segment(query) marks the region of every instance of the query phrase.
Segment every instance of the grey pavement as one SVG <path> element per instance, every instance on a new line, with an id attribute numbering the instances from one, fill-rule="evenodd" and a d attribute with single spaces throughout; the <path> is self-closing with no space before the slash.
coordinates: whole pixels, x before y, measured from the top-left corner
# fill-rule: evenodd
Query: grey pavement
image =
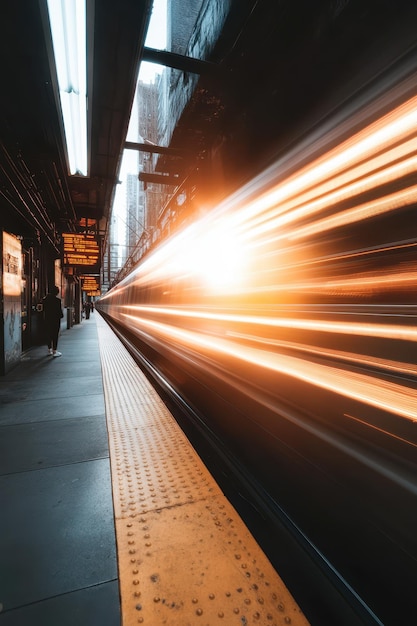
<path id="1" fill-rule="evenodd" d="M 116 550 L 109 454 L 100 358 L 96 322 L 97 312 L 70 329 L 62 327 L 58 347 L 63 356 L 56 358 L 48 356 L 46 346 L 38 346 L 25 353 L 17 367 L 0 379 L 0 626 L 120 626 L 120 610 Z"/>

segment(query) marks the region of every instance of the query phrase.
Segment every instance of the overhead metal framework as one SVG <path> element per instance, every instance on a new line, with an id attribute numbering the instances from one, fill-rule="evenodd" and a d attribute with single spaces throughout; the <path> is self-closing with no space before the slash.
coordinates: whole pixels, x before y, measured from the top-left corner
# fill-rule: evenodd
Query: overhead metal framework
<path id="1" fill-rule="evenodd" d="M 215 73 L 219 71 L 219 66 L 214 63 L 175 53 L 163 50 L 158 50 L 144 46 L 143 53 L 143 61 L 154 63 L 181 70 L 181 71 L 190 72 L 198 74 L 202 74 Z"/>
<path id="2" fill-rule="evenodd" d="M 129 149 L 151 153 L 155 153 L 162 154 L 169 156 L 174 156 L 179 157 L 186 156 L 190 153 L 184 150 L 176 148 L 165 147 L 147 143 L 133 142 L 127 141 L 124 145 L 125 149 Z"/>

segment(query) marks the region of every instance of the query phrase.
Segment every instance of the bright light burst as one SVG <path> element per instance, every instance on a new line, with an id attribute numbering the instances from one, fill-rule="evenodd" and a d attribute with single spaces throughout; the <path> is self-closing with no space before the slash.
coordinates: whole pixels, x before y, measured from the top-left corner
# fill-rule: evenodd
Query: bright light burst
<path id="1" fill-rule="evenodd" d="M 153 281 L 176 280 L 187 280 L 200 290 L 207 290 L 214 294 L 241 288 L 244 281 L 249 247 L 232 227 L 229 219 L 224 218 L 213 221 L 211 217 L 198 224 L 191 225 L 180 234 L 165 243 L 139 267 L 135 279 L 138 285 L 148 284 Z"/>
<path id="2" fill-rule="evenodd" d="M 415 274 L 415 263 L 410 261 L 417 246 L 415 238 L 411 240 L 406 218 L 400 220 L 401 211 L 405 215 L 417 201 L 417 187 L 412 181 L 417 168 L 417 95 L 390 111 L 370 122 L 348 139 L 338 143 L 333 136 L 329 139 L 322 138 L 323 152 L 306 165 L 305 157 L 300 148 L 277 164 L 274 174 L 269 170 L 177 236 L 164 244 L 147 259 L 138 270 L 136 278 L 138 284 L 148 284 L 155 281 L 192 279 L 187 288 L 210 293 L 251 294 L 255 303 L 258 297 L 268 298 L 274 294 L 290 293 L 299 300 L 303 294 L 318 294 L 348 298 L 365 296 L 369 285 L 368 295 L 387 294 L 394 289 L 403 293 L 407 287 L 404 278 Z M 395 212 L 397 240 L 392 240 L 390 226 L 386 226 Z M 387 258 L 398 254 L 404 254 L 402 262 L 387 263 Z M 363 231 L 370 233 L 366 241 L 360 245 Z M 298 158 L 303 164 L 297 172 L 294 166 Z"/>
<path id="3" fill-rule="evenodd" d="M 341 131 L 335 127 L 292 151 L 259 177 L 153 252 L 119 288 L 134 283 L 144 294 L 151 285 L 152 299 L 136 300 L 118 309 L 117 315 L 139 334 L 159 338 L 161 345 L 175 345 L 176 353 L 210 352 L 213 362 L 221 363 L 225 356 L 245 364 L 245 371 L 265 370 L 305 384 L 307 398 L 310 387 L 335 393 L 341 408 L 350 401 L 417 422 L 417 391 L 415 382 L 417 239 L 417 99 L 414 82 L 407 83 L 402 104 L 390 93 L 351 116 Z"/>
<path id="4" fill-rule="evenodd" d="M 187 248 L 182 251 L 184 267 L 212 291 L 221 291 L 238 286 L 241 282 L 243 277 L 243 250 L 234 233 L 230 231 L 226 225 L 216 225 L 189 242 Z"/>

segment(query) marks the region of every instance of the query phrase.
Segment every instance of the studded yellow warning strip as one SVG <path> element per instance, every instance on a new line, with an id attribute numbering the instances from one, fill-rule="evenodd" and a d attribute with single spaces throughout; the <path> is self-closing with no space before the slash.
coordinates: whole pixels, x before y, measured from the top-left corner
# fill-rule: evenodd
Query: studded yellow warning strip
<path id="1" fill-rule="evenodd" d="M 226 499 L 177 424 L 146 378 L 103 319 L 99 315 L 97 320 L 109 438 L 117 542 L 123 626 L 142 624 L 149 626 L 242 626 L 256 625 L 281 626 L 285 625 L 304 626 L 308 623 L 283 583 L 234 509 Z"/>

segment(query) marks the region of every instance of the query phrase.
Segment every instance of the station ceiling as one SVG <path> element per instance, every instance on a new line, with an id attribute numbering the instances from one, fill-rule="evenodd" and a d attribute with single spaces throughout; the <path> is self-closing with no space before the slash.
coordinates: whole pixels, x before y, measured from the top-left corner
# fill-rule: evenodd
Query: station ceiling
<path id="1" fill-rule="evenodd" d="M 89 99 L 91 127 L 90 176 L 69 176 L 65 157 L 62 125 L 51 66 L 52 44 L 45 35 L 46 0 L 20 0 L 2 5 L 0 46 L 2 62 L 2 83 L 0 101 L 0 164 L 2 179 L 0 203 L 9 215 L 14 227 L 21 227 L 21 233 L 30 232 L 37 223 L 40 232 L 50 231 L 51 222 L 56 221 L 58 230 L 67 230 L 78 217 L 107 218 L 111 201 L 135 89 L 137 73 L 152 4 L 151 0 L 111 0 L 87 1 L 87 28 L 90 47 L 88 54 L 90 88 Z"/>

